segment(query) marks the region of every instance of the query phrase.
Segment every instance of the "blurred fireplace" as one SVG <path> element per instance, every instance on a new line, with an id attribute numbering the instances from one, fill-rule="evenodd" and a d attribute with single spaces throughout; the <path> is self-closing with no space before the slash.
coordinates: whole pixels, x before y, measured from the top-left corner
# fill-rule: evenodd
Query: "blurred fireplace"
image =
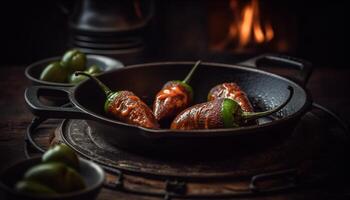
<path id="1" fill-rule="evenodd" d="M 344 2 L 300 1 L 296 0 L 279 1 L 265 0 L 223 0 L 213 1 L 209 0 L 195 1 L 164 1 L 158 0 L 157 4 L 155 20 L 152 36 L 150 40 L 153 46 L 154 54 L 156 58 L 190 59 L 194 57 L 206 58 L 212 61 L 231 62 L 261 53 L 270 52 L 287 54 L 311 60 L 318 67 L 345 67 L 347 63 L 345 59 L 346 46 L 344 42 L 348 40 L 346 28 L 348 12 L 346 11 L 347 7 Z"/>
<path id="2" fill-rule="evenodd" d="M 254 54 L 266 52 L 271 52 L 290 53 L 295 51 L 296 37 L 296 17 L 280 9 L 275 11 L 272 6 L 271 6 L 265 2 L 257 0 L 241 1 L 243 0 L 228 0 L 224 1 L 210 1 L 208 7 L 209 7 L 208 14 L 209 45 L 208 47 L 210 51 L 221 52 L 229 51 L 235 54 Z"/>

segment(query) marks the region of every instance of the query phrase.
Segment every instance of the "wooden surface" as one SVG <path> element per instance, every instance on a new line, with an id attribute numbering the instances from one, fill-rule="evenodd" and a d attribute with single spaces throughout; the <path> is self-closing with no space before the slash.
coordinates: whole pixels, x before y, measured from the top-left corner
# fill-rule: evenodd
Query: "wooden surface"
<path id="1" fill-rule="evenodd" d="M 23 139 L 26 127 L 30 122 L 33 116 L 27 109 L 23 96 L 25 88 L 29 85 L 29 81 L 24 76 L 24 67 L 0 67 L 0 106 L 1 110 L 0 115 L 0 170 L 1 170 L 17 161 L 25 159 L 23 148 Z M 336 113 L 348 122 L 350 121 L 350 96 L 349 92 L 350 80 L 350 69 L 341 69 L 321 68 L 315 70 L 308 83 L 307 88 L 310 92 L 315 102 L 325 106 Z M 104 189 L 97 199 L 132 199 L 137 197 L 137 199 L 154 199 L 131 195 L 127 198 L 121 198 L 122 194 Z"/>

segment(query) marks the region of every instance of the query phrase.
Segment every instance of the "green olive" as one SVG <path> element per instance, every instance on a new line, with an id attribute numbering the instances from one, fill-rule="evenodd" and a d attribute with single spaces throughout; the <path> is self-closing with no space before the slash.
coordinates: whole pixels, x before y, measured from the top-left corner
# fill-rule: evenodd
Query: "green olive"
<path id="1" fill-rule="evenodd" d="M 71 192 L 85 188 L 84 180 L 82 178 L 74 169 L 68 167 L 62 163 L 44 163 L 35 166 L 31 168 L 25 173 L 24 178 L 26 180 L 33 181 L 41 184 L 51 188 L 59 193 Z"/>
<path id="2" fill-rule="evenodd" d="M 49 150 L 45 152 L 42 157 L 42 161 L 45 163 L 52 162 L 61 162 L 75 169 L 79 169 L 79 162 L 78 158 L 73 149 L 64 144 L 58 144 L 54 146 L 48 149 Z"/>
<path id="3" fill-rule="evenodd" d="M 71 74 L 69 78 L 69 83 L 77 84 L 78 83 L 82 82 L 82 81 L 87 79 L 87 77 L 86 76 L 80 75 Z M 94 65 L 93 65 L 88 68 L 88 69 L 83 72 L 86 72 L 87 73 L 95 76 L 102 72 L 102 71 L 98 66 Z"/>
<path id="4" fill-rule="evenodd" d="M 66 69 L 70 74 L 74 73 L 76 71 L 83 71 L 87 68 L 85 67 L 86 61 L 86 55 L 78 50 L 74 49 L 66 52 L 63 56 L 61 62 L 62 67 Z"/>
<path id="5" fill-rule="evenodd" d="M 57 194 L 57 192 L 49 187 L 46 186 L 33 181 L 23 180 L 21 181 L 20 181 L 15 185 L 15 189 L 19 192 L 27 194 L 38 195 L 53 195 Z"/>
<path id="6" fill-rule="evenodd" d="M 46 163 L 44 164 L 40 164 L 35 166 L 31 168 L 25 173 L 24 178 L 25 180 L 34 181 L 46 186 L 50 187 L 59 193 L 68 191 L 66 184 L 65 186 L 64 178 L 66 174 L 67 170 L 67 167 L 62 163 Z"/>
<path id="7" fill-rule="evenodd" d="M 76 84 L 77 84 L 83 81 L 84 80 L 88 79 L 87 78 L 81 75 L 75 76 L 75 74 L 71 74 L 69 77 L 69 83 Z"/>
<path id="8" fill-rule="evenodd" d="M 63 83 L 67 82 L 67 80 L 68 72 L 61 67 L 60 62 L 53 62 L 46 66 L 45 68 L 42 72 L 40 76 L 40 79 L 44 81 L 56 82 Z"/>
<path id="9" fill-rule="evenodd" d="M 79 173 L 75 170 L 71 168 L 68 167 L 64 182 L 65 182 L 66 186 L 67 186 L 67 190 L 70 192 L 77 191 L 85 188 L 85 183 L 83 179 Z"/>
<path id="10" fill-rule="evenodd" d="M 92 74 L 98 74 L 102 72 L 102 71 L 97 65 L 93 65 L 89 67 L 86 71 L 87 73 Z"/>

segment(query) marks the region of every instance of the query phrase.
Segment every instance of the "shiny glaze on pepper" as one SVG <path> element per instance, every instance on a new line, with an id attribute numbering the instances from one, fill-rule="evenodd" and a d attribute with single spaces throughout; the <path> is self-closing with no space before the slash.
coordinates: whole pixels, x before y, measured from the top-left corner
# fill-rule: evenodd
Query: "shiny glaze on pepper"
<path id="1" fill-rule="evenodd" d="M 183 81 L 179 80 L 168 81 L 157 94 L 155 100 L 153 104 L 153 112 L 157 120 L 160 121 L 171 119 L 185 109 L 191 104 L 193 96 L 193 92 L 192 88 L 189 84 L 190 79 L 201 62 L 202 61 L 197 61 Z"/>
<path id="2" fill-rule="evenodd" d="M 171 129 L 183 130 L 206 129 L 220 128 L 224 128 L 224 124 L 221 115 L 221 106 L 224 100 L 225 99 L 219 99 L 217 100 L 208 102 L 195 105 L 185 110 L 178 115 L 173 121 L 171 125 Z"/>
<path id="3" fill-rule="evenodd" d="M 216 86 L 211 89 L 208 95 L 208 101 L 210 101 L 214 100 L 218 98 L 228 98 L 237 101 L 241 107 L 243 111 L 248 112 L 253 112 L 253 108 L 245 92 L 244 93 L 236 83 L 230 82 L 231 83 L 226 83 L 220 84 Z"/>
<path id="4" fill-rule="evenodd" d="M 187 108 L 191 101 L 191 95 L 190 93 L 183 85 L 176 81 L 168 81 L 163 87 L 161 91 L 159 91 L 157 95 L 153 105 L 153 112 L 157 120 L 162 120 L 160 119 L 175 117 L 178 113 Z"/>
<path id="5" fill-rule="evenodd" d="M 130 91 L 121 91 L 113 92 L 104 84 L 98 79 L 94 76 L 85 72 L 81 72 L 77 71 L 79 72 L 75 72 L 75 75 L 81 75 L 86 76 L 95 81 L 104 92 L 106 96 L 104 107 L 104 112 L 110 116 L 123 122 L 147 128 L 158 129 L 159 125 L 153 114 L 151 109 L 138 97 L 134 93 Z"/>
<path id="6" fill-rule="evenodd" d="M 294 93 L 293 87 L 288 86 L 288 90 L 290 91 L 288 98 L 280 105 L 270 110 L 259 112 L 245 112 L 241 107 L 237 101 L 227 98 L 218 98 L 212 101 L 204 103 L 198 104 L 188 108 L 180 113 L 173 121 L 171 125 L 171 129 L 182 130 L 210 129 L 229 128 L 239 127 L 245 125 L 249 125 L 247 122 L 263 117 L 270 115 L 280 110 L 289 103 Z"/>
<path id="7" fill-rule="evenodd" d="M 132 92 L 128 91 L 119 91 L 114 99 L 109 105 L 107 109 L 107 114 L 108 114 L 121 121 L 131 124 L 153 129 L 158 129 L 159 127 L 158 123 L 153 114 L 150 108 L 138 97 Z"/>

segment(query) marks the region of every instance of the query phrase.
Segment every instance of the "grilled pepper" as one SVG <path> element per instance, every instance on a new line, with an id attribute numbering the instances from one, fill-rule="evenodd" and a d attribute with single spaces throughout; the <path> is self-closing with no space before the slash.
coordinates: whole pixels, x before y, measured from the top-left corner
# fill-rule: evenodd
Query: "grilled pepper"
<path id="1" fill-rule="evenodd" d="M 156 98 L 153 104 L 153 111 L 155 118 L 159 121 L 170 118 L 174 117 L 189 106 L 192 101 L 193 97 L 193 92 L 192 88 L 189 84 L 190 79 L 197 68 L 201 61 L 197 61 L 196 63 L 184 80 L 178 80 L 168 81 L 158 93 L 157 92 Z"/>
<path id="2" fill-rule="evenodd" d="M 241 126 L 247 123 L 248 121 L 273 114 L 281 109 L 289 102 L 293 95 L 294 91 L 292 87 L 288 87 L 290 93 L 288 99 L 282 104 L 274 109 L 262 112 L 244 112 L 240 106 L 237 102 L 231 99 L 227 98 L 220 98 L 204 103 L 193 106 L 185 110 L 178 115 L 174 120 L 171 125 L 171 129 L 189 130 L 196 129 L 209 129 L 228 128 L 232 128 Z"/>
<path id="3" fill-rule="evenodd" d="M 143 127 L 154 129 L 158 129 L 159 125 L 152 112 L 150 108 L 138 97 L 134 93 L 130 91 L 121 91 L 113 92 L 105 85 L 99 80 L 95 77 L 91 75 L 84 72 L 76 72 L 75 75 L 84 75 L 90 78 L 96 82 L 106 94 L 106 100 L 104 106 L 104 112 L 114 118 L 127 123 Z"/>
<path id="4" fill-rule="evenodd" d="M 216 86 L 211 89 L 208 95 L 208 101 L 211 101 L 220 98 L 228 98 L 236 101 L 240 106 L 244 112 L 253 112 L 253 108 L 247 96 L 240 88 L 236 83 L 230 82 L 232 83 L 223 83 Z"/>

